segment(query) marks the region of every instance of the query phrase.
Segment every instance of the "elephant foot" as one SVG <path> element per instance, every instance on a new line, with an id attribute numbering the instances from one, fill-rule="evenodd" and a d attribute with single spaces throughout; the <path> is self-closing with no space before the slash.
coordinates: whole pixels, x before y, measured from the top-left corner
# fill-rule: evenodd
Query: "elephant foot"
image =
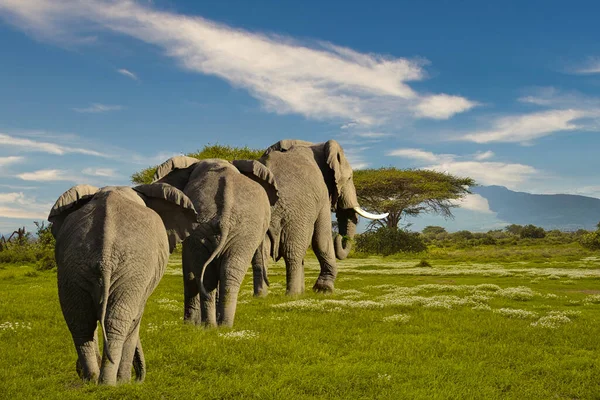
<path id="1" fill-rule="evenodd" d="M 334 282 L 332 279 L 328 279 L 320 277 L 317 280 L 317 281 L 313 287 L 313 291 L 317 292 L 318 293 L 332 293 L 334 290 Z"/>
<path id="2" fill-rule="evenodd" d="M 268 294 L 268 287 L 265 286 L 265 287 L 255 289 L 254 293 L 254 297 L 266 297 Z"/>

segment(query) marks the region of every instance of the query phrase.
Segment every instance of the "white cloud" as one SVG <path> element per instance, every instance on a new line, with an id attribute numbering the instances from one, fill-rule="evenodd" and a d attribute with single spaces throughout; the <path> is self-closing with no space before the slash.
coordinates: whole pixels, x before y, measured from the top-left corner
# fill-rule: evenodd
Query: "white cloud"
<path id="1" fill-rule="evenodd" d="M 46 170 L 40 170 L 32 172 L 28 172 L 22 173 L 17 175 L 17 177 L 23 180 L 30 181 L 40 181 L 44 182 L 55 181 L 77 181 L 79 178 L 70 175 L 68 171 L 55 169 L 48 169 Z"/>
<path id="2" fill-rule="evenodd" d="M 118 111 L 123 109 L 123 107 L 119 105 L 106 105 L 98 103 L 94 103 L 89 106 L 90 107 L 82 108 L 73 108 L 73 110 L 79 113 L 103 113 L 113 111 Z"/>
<path id="3" fill-rule="evenodd" d="M 448 154 L 437 154 L 419 149 L 409 148 L 403 148 L 390 151 L 385 155 L 392 156 L 396 156 L 415 160 L 419 161 L 430 162 L 448 162 L 454 159 L 456 156 Z"/>
<path id="4" fill-rule="evenodd" d="M 479 152 L 475 154 L 475 160 L 480 161 L 486 160 L 494 157 L 495 154 L 491 151 L 487 150 L 489 151 L 483 152 Z"/>
<path id="5" fill-rule="evenodd" d="M 37 202 L 35 198 L 28 197 L 21 192 L 19 193 L 12 192 L 10 193 L 0 193 L 0 217 L 7 218 L 38 219 L 45 220 L 52 205 L 53 204 L 41 203 Z"/>
<path id="6" fill-rule="evenodd" d="M 104 177 L 115 177 L 117 176 L 117 172 L 113 169 L 109 168 L 85 168 L 82 172 L 83 174 L 91 176 Z"/>
<path id="7" fill-rule="evenodd" d="M 4 167 L 5 166 L 23 161 L 24 158 L 23 157 L 13 156 L 9 156 L 7 157 L 0 157 L 0 167 Z M 1 134 L 0 136 L 0 141 L 1 139 Z"/>
<path id="8" fill-rule="evenodd" d="M 477 103 L 459 96 L 453 96 L 445 94 L 441 94 L 424 97 L 415 107 L 415 112 L 418 117 L 422 117 L 436 119 L 441 119 L 445 120 L 450 118 L 456 114 L 464 112 L 469 110 L 477 105 Z"/>
<path id="9" fill-rule="evenodd" d="M 29 139 L 21 137 L 12 136 L 4 133 L 0 133 L 0 144 L 3 148 L 12 147 L 22 151 L 33 152 L 41 152 L 59 155 L 63 155 L 69 153 L 74 153 L 97 156 L 100 157 L 108 157 L 107 155 L 96 151 L 82 148 L 78 148 L 47 142 Z"/>
<path id="10" fill-rule="evenodd" d="M 122 68 L 117 70 L 118 73 L 134 80 L 138 81 L 139 79 L 136 74 L 126 69 Z"/>
<path id="11" fill-rule="evenodd" d="M 573 122 L 588 115 L 584 110 L 568 109 L 565 110 L 553 110 L 537 112 L 522 115 L 502 117 L 493 121 L 491 129 L 479 131 L 464 134 L 458 139 L 479 143 L 502 142 L 508 142 L 527 143 L 532 140 L 562 131 L 570 131 L 582 128 Z"/>
<path id="12" fill-rule="evenodd" d="M 476 106 L 474 102 L 462 97 L 443 94 L 423 95 L 412 89 L 407 82 L 425 79 L 424 61 L 361 53 L 325 42 L 319 42 L 308 45 L 287 37 L 246 31 L 208 20 L 159 10 L 133 1 L 19 0 L 4 0 L 0 5 L 0 14 L 16 26 L 39 37 L 62 42 L 83 32 L 87 34 L 93 29 L 121 33 L 159 47 L 186 69 L 204 74 L 217 76 L 235 86 L 248 90 L 267 110 L 278 113 L 294 113 L 318 120 L 352 121 L 359 125 L 397 124 L 406 119 L 421 118 L 445 119 Z"/>
<path id="13" fill-rule="evenodd" d="M 461 208 L 481 213 L 490 214 L 495 213 L 490 209 L 488 200 L 485 198 L 477 194 L 469 194 L 460 199 L 455 202 Z"/>
<path id="14" fill-rule="evenodd" d="M 490 162 L 486 162 L 479 160 L 463 160 L 466 158 L 451 154 L 437 154 L 419 149 L 404 148 L 406 149 L 398 149 L 388 152 L 387 155 L 392 156 L 396 156 L 415 160 L 422 168 L 449 173 L 453 175 L 471 177 L 479 184 L 490 185 L 498 185 L 505 186 L 509 188 L 516 188 L 531 178 L 539 174 L 539 171 L 530 166 L 516 163 Z"/>
<path id="15" fill-rule="evenodd" d="M 426 166 L 425 168 L 442 172 L 447 171 L 453 175 L 462 176 L 467 176 L 473 178 L 477 183 L 485 185 L 499 185 L 514 189 L 531 177 L 539 173 L 536 169 L 530 166 L 521 164 L 511 164 L 499 162 L 458 161 Z"/>
<path id="16" fill-rule="evenodd" d="M 586 62 L 579 66 L 574 68 L 571 68 L 569 72 L 576 74 L 583 75 L 600 74 L 600 58 L 596 57 L 591 57 Z"/>
<path id="17" fill-rule="evenodd" d="M 371 139 L 375 139 L 387 137 L 392 136 L 390 133 L 372 132 L 356 132 L 351 135 L 363 138 Z"/>

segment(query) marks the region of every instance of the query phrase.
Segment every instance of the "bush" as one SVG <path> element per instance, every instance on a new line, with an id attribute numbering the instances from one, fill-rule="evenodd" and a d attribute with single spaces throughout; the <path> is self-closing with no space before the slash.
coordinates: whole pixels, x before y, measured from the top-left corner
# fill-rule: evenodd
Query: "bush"
<path id="1" fill-rule="evenodd" d="M 544 229 L 530 224 L 523 227 L 520 231 L 519 236 L 522 238 L 531 238 L 536 239 L 543 238 L 547 235 Z"/>
<path id="2" fill-rule="evenodd" d="M 427 247 L 423 241 L 419 233 L 415 232 L 410 232 L 396 228 L 386 228 L 381 228 L 376 231 L 367 232 L 355 236 L 356 248 L 358 252 L 373 254 L 388 255 L 405 252 L 410 252 L 415 253 L 427 250 Z"/>
<path id="3" fill-rule="evenodd" d="M 580 239 L 580 244 L 585 248 L 592 250 L 600 250 L 600 230 L 598 230 L 594 232 L 589 232 L 585 234 L 582 235 Z"/>

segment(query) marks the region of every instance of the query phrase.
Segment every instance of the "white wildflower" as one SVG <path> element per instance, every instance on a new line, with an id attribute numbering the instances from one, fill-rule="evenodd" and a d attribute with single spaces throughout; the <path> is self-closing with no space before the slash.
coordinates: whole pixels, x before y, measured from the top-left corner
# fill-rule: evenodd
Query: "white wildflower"
<path id="1" fill-rule="evenodd" d="M 394 315 L 388 316 L 383 318 L 384 323 L 385 322 L 393 322 L 406 323 L 410 320 L 411 316 L 406 314 L 396 314 Z"/>
<path id="2" fill-rule="evenodd" d="M 549 315 L 542 317 L 537 321 L 531 323 L 531 326 L 537 327 L 541 327 L 555 329 L 563 325 L 572 322 L 566 315 L 558 314 L 552 314 L 554 315 Z"/>
<path id="3" fill-rule="evenodd" d="M 504 316 L 509 318 L 524 319 L 533 318 L 537 317 L 537 313 L 520 309 L 500 308 L 502 309 L 496 309 L 492 312 L 497 313 Z"/>
<path id="4" fill-rule="evenodd" d="M 584 302 L 589 303 L 596 304 L 600 304 L 600 294 L 594 294 L 596 295 L 591 295 L 587 296 L 584 300 Z"/>
<path id="5" fill-rule="evenodd" d="M 255 339 L 259 336 L 257 332 L 249 330 L 242 330 L 240 331 L 233 331 L 225 333 L 219 333 L 218 336 L 226 339 L 239 340 Z"/>
<path id="6" fill-rule="evenodd" d="M 390 381 L 392 377 L 391 375 L 387 374 L 378 374 L 378 379 L 385 381 Z"/>
<path id="7" fill-rule="evenodd" d="M 8 321 L 1 324 L 0 325 L 0 331 L 10 331 L 14 332 L 20 330 L 32 330 L 31 323 L 27 322 L 17 322 L 19 321 L 13 322 Z"/>
<path id="8" fill-rule="evenodd" d="M 502 289 L 496 292 L 497 295 L 503 297 L 513 300 L 524 301 L 530 300 L 539 293 L 533 291 L 527 287 L 519 286 L 521 287 L 511 287 L 504 289 Z"/>

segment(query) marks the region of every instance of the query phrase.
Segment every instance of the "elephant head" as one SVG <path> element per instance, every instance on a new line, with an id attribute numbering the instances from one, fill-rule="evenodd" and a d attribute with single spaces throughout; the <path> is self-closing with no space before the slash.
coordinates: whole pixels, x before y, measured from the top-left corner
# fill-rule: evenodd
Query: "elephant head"
<path id="1" fill-rule="evenodd" d="M 155 183 L 133 187 L 105 187 L 101 189 L 87 185 L 76 185 L 61 195 L 51 210 L 48 219 L 52 224 L 52 234 L 57 237 L 64 221 L 70 214 L 82 207 L 94 198 L 107 195 L 112 192 L 117 192 L 128 199 L 142 206 L 146 206 L 154 210 L 162 219 L 168 236 L 170 251 L 174 250 L 176 244 L 180 242 L 188 236 L 196 226 L 197 216 L 195 209 L 190 199 L 179 189 L 165 183 Z"/>
<path id="2" fill-rule="evenodd" d="M 351 244 L 348 240 L 344 243 L 343 237 L 346 236 L 352 239 L 356 232 L 357 214 L 369 219 L 381 219 L 386 218 L 388 214 L 382 214 L 378 215 L 370 213 L 362 209 L 359 204 L 353 179 L 353 172 L 341 146 L 334 140 L 316 144 L 299 140 L 281 140 L 268 148 L 263 155 L 263 159 L 270 153 L 274 151 L 286 152 L 293 147 L 308 147 L 313 151 L 314 157 L 321 170 L 329 191 L 331 206 L 337 217 L 339 234 L 335 238 L 334 244 L 336 256 L 340 260 L 347 257 L 351 249 Z"/>
<path id="3" fill-rule="evenodd" d="M 274 176 L 270 170 L 264 165 L 257 161 L 251 160 L 236 160 L 229 162 L 224 160 L 216 159 L 199 160 L 195 158 L 184 156 L 175 156 L 166 161 L 159 166 L 153 177 L 153 182 L 163 182 L 174 186 L 180 190 L 184 190 L 189 180 L 194 178 L 193 174 L 196 168 L 205 163 L 223 164 L 224 167 L 232 165 L 242 174 L 261 185 L 267 193 L 271 205 L 274 205 L 278 198 L 278 191 Z"/>

